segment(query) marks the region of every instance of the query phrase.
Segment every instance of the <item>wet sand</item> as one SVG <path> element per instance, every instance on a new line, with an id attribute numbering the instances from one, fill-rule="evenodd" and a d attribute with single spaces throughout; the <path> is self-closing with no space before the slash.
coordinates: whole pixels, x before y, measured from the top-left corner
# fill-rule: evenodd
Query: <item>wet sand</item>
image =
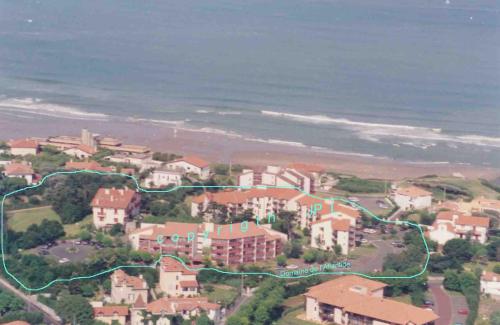
<path id="1" fill-rule="evenodd" d="M 399 161 L 390 159 L 316 151 L 312 149 L 285 145 L 249 141 L 235 136 L 220 134 L 215 134 L 208 131 L 198 131 L 175 128 L 171 125 L 157 124 L 139 121 L 95 121 L 39 117 L 29 118 L 22 118 L 15 116 L 1 115 L 0 120 L 0 139 L 6 140 L 33 136 L 42 137 L 60 135 L 79 135 L 81 128 L 88 128 L 92 132 L 121 139 L 124 143 L 148 145 L 154 150 L 184 154 L 196 154 L 212 162 L 238 163 L 250 166 L 273 164 L 283 165 L 293 162 L 320 164 L 336 172 L 356 175 L 364 178 L 402 179 L 434 174 L 435 175 L 448 176 L 458 172 L 468 178 L 483 178 L 492 179 L 500 176 L 500 168 L 448 164 L 414 163 Z"/>

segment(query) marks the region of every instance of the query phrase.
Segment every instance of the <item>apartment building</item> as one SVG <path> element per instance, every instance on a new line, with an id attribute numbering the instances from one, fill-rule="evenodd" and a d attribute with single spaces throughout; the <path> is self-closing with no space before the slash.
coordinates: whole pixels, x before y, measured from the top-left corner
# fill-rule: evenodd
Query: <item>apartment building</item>
<path id="1" fill-rule="evenodd" d="M 159 266 L 159 286 L 164 294 L 170 297 L 191 297 L 199 295 L 199 285 L 196 278 L 197 272 L 186 269 L 180 262 L 170 257 L 163 257 Z"/>
<path id="2" fill-rule="evenodd" d="M 194 263 L 202 262 L 203 248 L 209 248 L 213 259 L 225 264 L 234 264 L 246 262 L 255 262 L 261 260 L 273 259 L 282 252 L 283 244 L 287 239 L 286 235 L 273 230 L 267 225 L 257 225 L 252 222 L 245 221 L 241 223 L 218 225 L 211 223 L 198 224 L 169 222 L 162 225 L 141 225 L 141 228 L 129 233 L 129 240 L 133 249 L 145 251 L 152 253 L 169 254 L 188 257 Z"/>
<path id="3" fill-rule="evenodd" d="M 140 205 L 140 196 L 136 191 L 126 188 L 122 189 L 110 188 L 99 188 L 91 203 L 93 214 L 93 223 L 97 229 L 107 228 L 117 224 L 125 225 L 131 218 L 139 213 Z"/>
<path id="4" fill-rule="evenodd" d="M 478 217 L 467 215 L 454 211 L 442 211 L 437 214 L 435 221 L 432 226 L 428 227 L 428 233 L 429 237 L 440 245 L 444 245 L 449 240 L 456 238 L 460 238 L 464 239 L 468 237 L 482 244 L 486 243 L 489 226 L 489 218 L 485 217 Z"/>
<path id="5" fill-rule="evenodd" d="M 125 273 L 123 270 L 119 269 L 114 272 L 110 277 L 111 283 L 111 291 L 110 302 L 116 304 L 133 304 L 140 295 L 144 302 L 148 302 L 148 287 L 147 282 L 143 279 L 142 275 L 136 276 L 131 276 Z"/>
<path id="6" fill-rule="evenodd" d="M 320 178 L 324 170 L 320 167 L 301 164 L 296 164 L 286 167 L 272 166 L 268 166 L 263 169 L 259 168 L 251 169 L 244 169 L 238 179 L 238 185 L 243 187 L 262 186 L 274 186 L 289 187 L 299 189 L 305 193 L 313 193 L 321 186 Z"/>
<path id="7" fill-rule="evenodd" d="M 156 168 L 160 168 L 164 163 L 162 161 L 158 161 L 153 159 L 151 154 L 147 153 L 134 153 L 130 154 L 122 153 L 118 153 L 113 155 L 105 157 L 104 159 L 111 162 L 118 163 L 127 164 L 135 166 L 139 168 L 141 172 L 147 170 Z"/>
<path id="8" fill-rule="evenodd" d="M 227 190 L 214 193 L 207 192 L 192 199 L 191 210 L 191 215 L 194 217 L 200 215 L 210 218 L 211 210 L 215 205 L 223 206 L 227 208 L 228 215 L 242 214 L 245 210 L 251 210 L 253 215 L 261 219 L 267 217 L 269 213 L 277 213 L 283 210 L 292 211 L 296 211 L 298 207 L 294 199 L 306 195 L 296 190 L 292 189 L 264 188 L 254 188 L 249 190 Z"/>
<path id="9" fill-rule="evenodd" d="M 96 152 L 97 154 L 97 149 L 96 147 L 92 147 L 84 144 L 80 144 L 75 147 L 72 147 L 64 150 L 63 152 L 70 156 L 77 157 L 75 158 L 81 159 L 85 159 L 89 158 L 95 154 Z"/>
<path id="10" fill-rule="evenodd" d="M 270 229 L 271 227 L 259 226 L 252 222 L 248 222 L 244 228 L 241 223 L 217 226 L 217 230 L 209 234 L 212 259 L 217 261 L 226 265 L 232 265 L 246 263 L 253 263 L 264 260 L 273 259 L 283 251 L 283 244 L 287 239 L 286 235 Z"/>
<path id="11" fill-rule="evenodd" d="M 208 179 L 210 176 L 210 168 L 208 162 L 199 157 L 193 156 L 187 156 L 182 158 L 174 160 L 174 161 L 167 163 L 166 167 L 173 169 L 182 169 L 186 173 L 190 173 L 198 175 L 202 179 Z"/>
<path id="12" fill-rule="evenodd" d="M 432 201 L 432 193 L 415 186 L 408 187 L 401 187 L 397 188 L 394 194 L 394 200 L 399 207 L 404 210 L 426 209 L 431 207 Z"/>
<path id="13" fill-rule="evenodd" d="M 204 245 L 203 240 L 203 233 L 206 227 L 202 224 L 173 222 L 167 222 L 164 224 L 142 224 L 140 228 L 131 232 L 128 237 L 133 249 L 152 253 L 169 254 L 177 254 L 188 257 L 193 262 L 202 262 L 202 250 Z"/>
<path id="14" fill-rule="evenodd" d="M 353 324 L 424 325 L 431 325 L 439 318 L 433 311 L 416 307 L 411 305 L 384 298 L 383 291 L 387 285 L 381 282 L 367 279 L 356 275 L 346 275 L 312 287 L 304 294 L 306 301 L 306 319 L 317 322 L 341 324 L 342 325 Z"/>

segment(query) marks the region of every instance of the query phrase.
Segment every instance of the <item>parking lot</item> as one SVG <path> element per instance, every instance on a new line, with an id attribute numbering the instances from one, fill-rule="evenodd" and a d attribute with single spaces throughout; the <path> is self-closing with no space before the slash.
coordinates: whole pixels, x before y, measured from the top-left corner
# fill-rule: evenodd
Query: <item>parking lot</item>
<path id="1" fill-rule="evenodd" d="M 45 255 L 53 258 L 61 263 L 74 262 L 82 261 L 96 252 L 98 250 L 95 246 L 88 244 L 83 244 L 79 242 L 75 241 L 68 241 L 64 242 L 60 242 L 49 248 L 43 247 L 39 249 L 39 255 Z"/>

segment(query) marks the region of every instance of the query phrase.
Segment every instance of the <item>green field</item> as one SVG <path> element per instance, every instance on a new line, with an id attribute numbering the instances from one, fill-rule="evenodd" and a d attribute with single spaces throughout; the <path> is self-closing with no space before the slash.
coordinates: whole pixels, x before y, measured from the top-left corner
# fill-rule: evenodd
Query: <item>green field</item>
<path id="1" fill-rule="evenodd" d="M 9 228 L 15 231 L 20 232 L 26 231 L 26 230 L 31 224 L 35 224 L 39 225 L 43 219 L 61 221 L 59 216 L 50 206 L 35 208 L 10 211 L 7 214 L 8 219 L 7 224 Z M 90 215 L 79 222 L 72 224 L 63 225 L 67 238 L 73 238 L 78 236 L 81 230 L 82 226 L 92 223 L 92 216 Z"/>
<path id="2" fill-rule="evenodd" d="M 292 311 L 288 313 L 282 318 L 277 322 L 277 325 L 314 325 L 318 323 L 316 323 L 307 321 L 297 318 L 297 316 L 301 314 L 305 314 L 305 312 L 304 308 L 299 308 L 299 309 Z"/>
<path id="3" fill-rule="evenodd" d="M 41 207 L 37 208 L 25 209 L 11 211 L 7 213 L 8 219 L 7 224 L 9 228 L 15 231 L 19 232 L 24 231 L 32 224 L 40 224 L 43 219 L 54 220 L 60 221 L 60 217 L 53 211 L 51 207 Z"/>
<path id="4" fill-rule="evenodd" d="M 214 286 L 214 291 L 208 293 L 208 299 L 213 302 L 219 303 L 225 306 L 232 304 L 234 302 L 238 295 L 238 293 L 236 289 L 232 287 L 228 286 L 224 286 L 220 285 L 221 286 Z"/>

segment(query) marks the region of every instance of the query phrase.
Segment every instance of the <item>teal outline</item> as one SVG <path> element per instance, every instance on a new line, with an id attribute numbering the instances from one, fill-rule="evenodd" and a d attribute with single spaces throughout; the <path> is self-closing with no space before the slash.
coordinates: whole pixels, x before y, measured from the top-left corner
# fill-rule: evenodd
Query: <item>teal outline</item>
<path id="1" fill-rule="evenodd" d="M 305 192 L 299 188 L 294 186 L 243 186 L 229 185 L 225 186 L 221 185 L 198 186 L 182 185 L 162 190 L 150 190 L 142 188 L 139 184 L 138 180 L 133 176 L 116 172 L 106 172 L 83 169 L 85 170 L 67 171 L 60 171 L 49 174 L 43 177 L 39 183 L 5 194 L 2 199 L 0 209 L 0 241 L 2 260 L 2 266 L 6 274 L 16 281 L 23 289 L 34 292 L 43 290 L 57 283 L 61 283 L 95 278 L 102 275 L 113 272 L 118 269 L 133 268 L 155 268 L 163 257 L 170 257 L 175 259 L 181 263 L 186 270 L 195 271 L 207 270 L 232 275 L 265 275 L 277 278 L 289 279 L 306 278 L 311 276 L 324 275 L 357 275 L 371 279 L 411 279 L 420 276 L 426 271 L 430 257 L 430 252 L 421 225 L 406 221 L 393 221 L 380 218 L 367 209 L 356 203 L 343 198 L 322 198 Z M 289 276 L 282 276 L 274 273 L 264 272 L 239 272 L 225 271 L 210 267 L 194 268 L 187 266 L 183 260 L 176 256 L 168 254 L 162 254 L 155 262 L 150 265 L 143 265 L 137 264 L 117 266 L 92 275 L 71 277 L 66 279 L 55 279 L 43 286 L 36 288 L 27 287 L 8 270 L 5 259 L 3 240 L 4 236 L 3 222 L 4 216 L 4 204 L 6 198 L 17 193 L 42 186 L 48 178 L 58 175 L 77 174 L 88 173 L 106 176 L 121 176 L 129 178 L 133 180 L 138 191 L 146 193 L 167 193 L 182 188 L 239 188 L 248 189 L 253 187 L 258 188 L 283 188 L 294 189 L 319 200 L 332 200 L 332 204 L 337 200 L 348 204 L 359 209 L 378 221 L 400 225 L 404 224 L 416 227 L 420 232 L 422 238 L 427 252 L 427 257 L 423 269 L 417 274 L 405 276 L 373 276 L 357 272 L 347 272 L 343 271 L 333 272 L 318 272 L 305 275 Z"/>

